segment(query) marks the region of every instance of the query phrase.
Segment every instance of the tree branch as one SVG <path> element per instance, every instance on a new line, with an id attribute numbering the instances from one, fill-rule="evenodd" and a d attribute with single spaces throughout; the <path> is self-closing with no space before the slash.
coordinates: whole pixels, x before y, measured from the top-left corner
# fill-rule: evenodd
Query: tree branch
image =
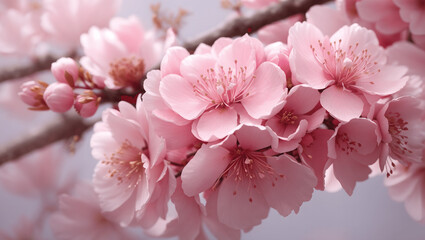
<path id="1" fill-rule="evenodd" d="M 22 156 L 35 150 L 46 146 L 57 141 L 68 139 L 74 136 L 80 136 L 87 130 L 93 126 L 96 121 L 86 121 L 76 114 L 69 114 L 57 119 L 43 127 L 24 136 L 0 148 L 0 165 L 1 165 L 11 160 L 17 159 Z"/>
<path id="2" fill-rule="evenodd" d="M 31 62 L 31 63 L 20 66 L 13 68 L 2 69 L 0 73 L 0 83 L 10 80 L 18 79 L 24 77 L 31 75 L 38 72 L 50 69 L 52 63 L 54 63 L 58 58 L 52 55 L 45 55 L 47 56 L 40 57 Z"/>
<path id="3" fill-rule="evenodd" d="M 232 37 L 244 35 L 246 33 L 250 33 L 258 31 L 261 27 L 286 18 L 295 14 L 307 12 L 311 6 L 329 2 L 332 0 L 285 0 L 258 11 L 254 14 L 250 16 L 243 16 L 232 19 L 229 20 L 217 28 L 211 30 L 207 33 L 189 42 L 184 43 L 183 45 L 188 51 L 193 52 L 199 44 L 203 43 L 211 46 L 219 37 Z"/>
<path id="4" fill-rule="evenodd" d="M 321 4 L 332 0 L 287 0 L 273 5 L 257 12 L 251 16 L 244 16 L 235 18 L 228 21 L 219 27 L 191 41 L 186 42 L 182 46 L 192 53 L 199 44 L 203 43 L 211 46 L 219 37 L 232 37 L 254 32 L 266 25 L 299 13 L 306 13 L 310 7 L 316 4 Z M 17 158 L 39 148 L 41 148 L 57 141 L 69 138 L 75 135 L 81 135 L 94 124 L 85 122 L 80 118 L 75 116 L 73 117 L 66 117 L 61 121 L 57 121 L 28 136 L 24 136 L 21 140 L 14 142 L 0 149 L 0 165 L 6 162 Z M 22 77 L 36 72 L 50 68 L 50 64 L 56 60 L 51 58 L 39 62 L 30 67 L 25 68 L 21 68 L 21 72 L 15 69 L 6 74 L 4 73 L 0 74 L 0 82 L 5 79 L 16 78 Z M 102 102 L 118 102 L 123 94 L 134 97 L 144 92 L 142 88 L 134 92 L 128 92 L 108 90 L 104 91 L 105 95 Z M 146 76 L 141 81 L 141 87 L 143 82 Z M 160 68 L 158 64 L 154 69 Z"/>

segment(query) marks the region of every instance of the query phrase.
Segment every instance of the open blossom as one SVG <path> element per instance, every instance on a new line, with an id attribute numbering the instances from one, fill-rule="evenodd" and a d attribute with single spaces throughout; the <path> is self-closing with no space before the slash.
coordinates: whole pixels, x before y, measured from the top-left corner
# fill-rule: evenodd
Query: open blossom
<path id="1" fill-rule="evenodd" d="M 84 240 L 103 239 L 107 240 L 126 239 L 135 239 L 125 231 L 126 230 L 103 215 L 99 206 L 99 202 L 98 198 L 93 190 L 93 186 L 89 183 L 81 182 L 76 186 L 74 195 L 64 194 L 60 196 L 59 203 L 59 210 L 53 214 L 51 216 L 49 220 L 51 228 L 56 239 L 63 240 L 70 240 L 77 239 Z"/>
<path id="2" fill-rule="evenodd" d="M 265 60 L 263 45 L 257 40 L 246 35 L 235 40 L 225 39 L 220 39 L 211 47 L 211 53 L 188 55 L 186 50 L 181 49 L 178 54 L 187 53 L 179 58 L 171 58 L 175 61 L 169 61 L 165 64 L 161 64 L 161 69 L 165 69 L 159 84 L 159 92 L 165 103 L 182 118 L 193 122 L 192 129 L 194 136 L 203 141 L 212 141 L 224 138 L 241 122 L 251 122 L 270 117 L 277 106 L 283 103 L 283 99 L 285 95 L 286 79 L 285 73 L 276 65 Z M 169 54 L 176 54 L 177 50 Z"/>
<path id="3" fill-rule="evenodd" d="M 405 164 L 421 162 L 423 158 L 423 152 L 425 139 L 425 135 L 423 115 L 417 113 L 423 112 L 423 103 L 418 99 L 410 97 L 402 97 L 390 101 L 384 106 L 378 114 L 377 118 L 382 134 L 385 147 L 383 155 L 380 160 L 380 166 L 382 171 L 387 163 L 387 159 L 385 156 L 389 155 L 391 164 L 388 167 L 387 171 L 390 172 L 392 162 L 391 159 L 398 160 Z"/>
<path id="4" fill-rule="evenodd" d="M 368 119 L 355 118 L 346 123 L 341 123 L 335 130 L 335 132 L 328 142 L 328 155 L 330 163 L 333 164 L 333 169 L 335 176 L 341 184 L 345 191 L 350 195 L 352 194 L 357 182 L 366 180 L 371 170 L 369 166 L 378 160 L 379 154 L 379 144 L 381 140 L 379 130 L 377 124 Z"/>
<path id="5" fill-rule="evenodd" d="M 389 178 L 385 178 L 385 185 L 388 187 L 389 193 L 392 199 L 399 202 L 404 202 L 405 208 L 409 215 L 415 220 L 420 222 L 425 223 L 425 195 L 424 191 L 425 171 L 425 166 L 423 162 L 421 163 L 416 163 L 410 164 L 406 166 L 396 162 L 394 172 Z"/>
<path id="6" fill-rule="evenodd" d="M 159 60 L 165 50 L 164 43 L 155 38 L 155 32 L 144 30 L 139 20 L 136 16 L 131 16 L 125 19 L 123 18 L 115 18 L 110 21 L 109 28 L 104 28 L 92 27 L 87 34 L 81 35 L 81 42 L 85 55 L 81 60 L 83 67 L 89 71 L 92 75 L 104 78 L 105 83 L 108 88 L 117 89 L 129 86 L 137 86 L 147 70 L 153 67 Z"/>
<path id="7" fill-rule="evenodd" d="M 289 60 L 294 81 L 305 84 L 317 89 L 324 89 L 320 97 L 320 103 L 331 115 L 341 121 L 346 122 L 361 115 L 365 107 L 364 98 L 370 95 L 383 96 L 395 93 L 405 85 L 407 79 L 404 75 L 408 69 L 400 66 L 387 65 L 383 49 L 379 46 L 378 41 L 374 32 L 355 24 L 343 27 L 330 37 L 323 35 L 319 29 L 310 23 L 296 23 L 290 30 L 288 43 L 293 47 Z"/>
<path id="8" fill-rule="evenodd" d="M 78 0 L 71 1 L 65 0 L 44 0 L 43 5 L 44 5 L 45 11 L 42 17 L 42 26 L 45 31 L 50 34 L 52 39 L 54 39 L 59 43 L 71 47 L 76 47 L 79 43 L 80 35 L 88 31 L 91 26 L 105 27 L 109 21 L 117 12 L 121 4 L 121 0 L 90 0 L 92 1 Z M 103 9 L 100 12 L 99 9 Z"/>
<path id="9" fill-rule="evenodd" d="M 316 181 L 314 174 L 309 168 L 296 162 L 294 158 L 288 155 L 273 156 L 274 152 L 267 151 L 275 137 L 267 127 L 240 125 L 232 135 L 216 145 L 204 144 L 184 168 L 182 174 L 182 186 L 185 193 L 189 196 L 194 196 L 209 189 L 218 191 L 217 206 L 218 220 L 232 228 L 245 230 L 261 223 L 261 220 L 267 217 L 270 207 L 275 208 L 282 216 L 287 216 L 293 211 L 298 212 L 300 207 L 303 202 L 310 200 Z"/>
<path id="10" fill-rule="evenodd" d="M 278 152 L 286 152 L 291 151 L 297 148 L 304 135 L 308 132 L 311 132 L 320 126 L 324 119 L 326 112 L 323 108 L 315 109 L 319 103 L 320 93 L 315 89 L 308 87 L 299 85 L 292 88 L 287 96 L 286 101 L 282 109 L 270 119 L 266 121 L 265 125 L 270 127 L 278 136 L 279 140 L 273 149 Z"/>
<path id="11" fill-rule="evenodd" d="M 91 140 L 92 154 L 99 161 L 94 172 L 93 181 L 94 188 L 99 197 L 101 209 L 110 216 L 112 220 L 124 226 L 135 224 L 148 228 L 156 222 L 158 218 L 165 218 L 169 199 L 175 188 L 175 179 L 164 160 L 166 152 L 164 140 L 156 135 L 149 126 L 144 107 L 139 97 L 136 109 L 128 103 L 123 101 L 119 103 L 119 110 L 108 109 L 103 114 L 102 122 L 97 123 Z"/>

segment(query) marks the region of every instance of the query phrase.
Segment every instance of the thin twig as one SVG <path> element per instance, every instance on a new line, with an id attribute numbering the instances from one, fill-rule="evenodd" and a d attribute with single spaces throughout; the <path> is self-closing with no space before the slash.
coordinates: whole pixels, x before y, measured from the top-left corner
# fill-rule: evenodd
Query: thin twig
<path id="1" fill-rule="evenodd" d="M 57 119 L 54 121 L 37 130 L 26 134 L 19 139 L 1 147 L 0 150 L 0 165 L 1 165 L 11 160 L 17 159 L 22 156 L 35 150 L 46 146 L 57 141 L 68 139 L 77 136 L 81 135 L 93 125 L 97 121 L 86 121 L 76 114 L 69 114 Z"/>
<path id="2" fill-rule="evenodd" d="M 211 45 L 216 40 L 221 37 L 230 37 L 239 36 L 249 32 L 252 33 L 266 25 L 299 13 L 305 13 L 312 6 L 316 4 L 322 4 L 331 0 L 287 0 L 276 4 L 247 17 L 240 17 L 230 20 L 219 27 L 200 37 L 182 44 L 188 51 L 193 52 L 200 43 Z M 17 158 L 39 148 L 41 148 L 57 141 L 69 138 L 73 136 L 82 134 L 94 124 L 92 123 L 87 123 L 78 117 L 66 117 L 64 120 L 55 122 L 46 126 L 38 131 L 6 146 L 0 149 L 0 165 L 6 162 Z M 123 93 L 122 90 L 118 91 L 107 90 L 102 102 L 118 102 L 121 98 L 122 94 L 129 96 L 136 96 L 143 92 L 143 88 L 131 93 Z M 20 73 L 10 73 L 6 78 L 4 72 L 0 76 L 0 80 L 7 78 L 11 76 L 17 77 L 21 77 L 25 75 Z M 25 70 L 25 73 L 30 74 L 43 68 L 32 67 Z M 145 78 L 145 76 L 141 82 L 141 87 Z M 160 68 L 158 64 L 154 69 Z"/>

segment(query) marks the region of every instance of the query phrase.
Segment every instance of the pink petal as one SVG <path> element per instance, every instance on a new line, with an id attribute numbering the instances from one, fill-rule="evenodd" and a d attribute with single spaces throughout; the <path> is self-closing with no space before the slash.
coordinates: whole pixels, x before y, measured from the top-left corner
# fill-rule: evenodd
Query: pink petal
<path id="1" fill-rule="evenodd" d="M 219 187 L 217 208 L 219 220 L 223 223 L 232 228 L 239 229 L 246 229 L 252 227 L 261 223 L 261 220 L 267 217 L 269 210 L 268 205 L 261 192 L 256 189 L 254 189 L 250 186 L 248 181 L 236 181 L 232 178 L 225 178 Z"/>
<path id="2" fill-rule="evenodd" d="M 169 104 L 173 110 L 184 118 L 188 120 L 192 120 L 196 118 L 205 110 L 209 103 L 198 98 L 194 92 L 192 86 L 189 82 L 178 75 L 170 74 L 163 78 L 160 84 L 160 91 L 161 95 L 167 104 Z"/>
<path id="3" fill-rule="evenodd" d="M 229 162 L 229 151 L 221 147 L 211 148 L 207 145 L 204 144 L 197 152 L 195 155 L 184 168 L 181 175 L 182 183 L 182 187 L 186 195 L 193 196 L 198 194 L 204 191 L 213 186 L 214 182 L 215 183 L 227 166 Z"/>
<path id="4" fill-rule="evenodd" d="M 181 63 L 185 58 L 189 56 L 189 54 L 187 50 L 181 47 L 172 47 L 167 50 L 167 51 L 161 62 L 161 67 L 160 65 L 161 72 L 161 76 L 163 77 L 169 74 L 180 74 L 180 67 Z"/>
<path id="5" fill-rule="evenodd" d="M 311 111 L 319 102 L 320 97 L 320 93 L 315 89 L 305 86 L 301 85 L 297 85 L 292 88 L 289 93 L 286 99 L 287 103 L 285 104 L 284 109 L 292 111 L 296 114 L 305 114 Z"/>
<path id="6" fill-rule="evenodd" d="M 271 114 L 275 106 L 277 106 L 283 99 L 285 93 L 284 89 L 286 85 L 286 77 L 284 72 L 274 64 L 269 62 L 265 62 L 258 67 L 255 73 L 256 78 L 252 84 L 249 90 L 249 96 L 244 98 L 241 102 L 248 114 L 255 118 L 262 118 L 267 116 Z"/>
<path id="7" fill-rule="evenodd" d="M 219 108 L 217 109 L 213 109 L 201 115 L 201 117 L 194 122 L 193 127 L 193 131 L 197 131 L 196 132 L 195 136 L 199 137 L 200 140 L 208 142 L 223 138 L 230 134 L 232 130 L 234 130 L 237 125 L 238 116 L 236 111 L 232 108 Z"/>
<path id="8" fill-rule="evenodd" d="M 346 122 L 352 119 L 360 116 L 363 110 L 363 106 L 364 104 L 360 97 L 359 97 L 353 93 L 343 89 L 335 86 L 331 86 L 323 91 L 320 98 L 320 102 L 323 107 L 334 117 L 339 120 Z"/>
<path id="9" fill-rule="evenodd" d="M 271 135 L 269 130 L 264 127 L 260 126 L 252 126 L 244 125 L 238 130 L 234 133 L 236 136 L 238 140 L 240 146 L 245 149 L 254 150 L 262 149 L 271 145 L 272 139 L 272 135 Z"/>
<path id="10" fill-rule="evenodd" d="M 274 170 L 276 175 L 271 178 L 265 178 L 261 180 L 261 188 L 268 204 L 273 208 L 274 208 L 283 216 L 288 216 L 293 210 L 298 211 L 303 202 L 308 201 L 311 199 L 314 188 L 317 182 L 313 173 L 309 168 L 298 163 L 292 158 L 287 155 L 283 155 L 281 156 L 268 158 L 268 162 Z"/>

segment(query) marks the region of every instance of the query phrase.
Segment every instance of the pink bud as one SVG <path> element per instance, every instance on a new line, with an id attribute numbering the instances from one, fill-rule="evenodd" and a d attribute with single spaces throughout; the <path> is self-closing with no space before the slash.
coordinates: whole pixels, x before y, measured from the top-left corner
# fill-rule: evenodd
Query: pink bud
<path id="1" fill-rule="evenodd" d="M 76 110 L 82 117 L 87 118 L 93 116 L 96 112 L 99 104 L 100 98 L 92 91 L 88 90 L 77 96 L 76 101 L 75 99 L 74 107 Z"/>
<path id="2" fill-rule="evenodd" d="M 48 84 L 42 81 L 30 81 L 23 83 L 21 86 L 21 90 L 18 94 L 23 102 L 30 106 L 31 106 L 30 110 L 47 110 L 48 108 L 43 98 L 43 95 L 45 91 Z"/>
<path id="3" fill-rule="evenodd" d="M 71 58 L 61 58 L 55 62 L 51 65 L 51 70 L 54 76 L 58 82 L 65 83 L 69 84 L 72 87 L 74 87 L 74 82 L 78 79 L 79 73 L 79 68 L 76 62 Z"/>
<path id="4" fill-rule="evenodd" d="M 52 111 L 56 112 L 60 112 L 60 113 L 68 111 L 72 106 L 74 102 L 74 96 L 73 89 L 68 85 L 64 83 L 54 83 L 50 85 L 49 85 L 43 95 L 45 101 L 47 105 Z"/>

